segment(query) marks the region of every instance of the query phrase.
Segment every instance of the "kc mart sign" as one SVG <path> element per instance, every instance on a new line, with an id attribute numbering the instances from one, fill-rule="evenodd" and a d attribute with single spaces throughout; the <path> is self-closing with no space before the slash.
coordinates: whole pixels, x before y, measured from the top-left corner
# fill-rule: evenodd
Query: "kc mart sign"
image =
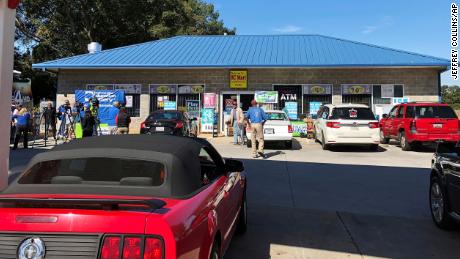
<path id="1" fill-rule="evenodd" d="M 230 88 L 237 89 L 247 89 L 248 75 L 247 71 L 245 70 L 231 70 L 230 73 Z"/>

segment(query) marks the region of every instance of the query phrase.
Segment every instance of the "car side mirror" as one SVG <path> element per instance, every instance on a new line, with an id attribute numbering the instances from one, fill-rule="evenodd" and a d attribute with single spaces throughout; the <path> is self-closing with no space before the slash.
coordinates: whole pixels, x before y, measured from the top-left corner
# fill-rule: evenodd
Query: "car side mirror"
<path id="1" fill-rule="evenodd" d="M 382 117 L 383 118 L 385 119 L 388 118 L 388 114 L 383 114 Z"/>
<path id="2" fill-rule="evenodd" d="M 227 172 L 240 172 L 244 171 L 244 166 L 242 162 L 238 160 L 230 159 L 226 159 L 225 162 L 225 168 Z"/>

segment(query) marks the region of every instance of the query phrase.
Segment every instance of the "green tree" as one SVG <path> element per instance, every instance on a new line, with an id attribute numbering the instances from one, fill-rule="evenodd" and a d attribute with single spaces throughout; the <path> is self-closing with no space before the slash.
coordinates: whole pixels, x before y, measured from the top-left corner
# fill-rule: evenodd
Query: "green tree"
<path id="1" fill-rule="evenodd" d="M 17 58 L 16 69 L 29 72 L 33 78 L 37 74 L 30 69 L 30 64 L 80 54 L 87 52 L 87 44 L 94 41 L 101 43 L 104 49 L 108 49 L 133 44 L 184 34 L 192 35 L 235 34 L 235 30 L 225 27 L 213 5 L 197 0 L 118 0 L 114 1 L 104 0 L 22 0 L 18 9 L 16 20 Z M 38 86 L 33 83 L 33 92 L 37 92 Z"/>
<path id="2" fill-rule="evenodd" d="M 451 105 L 454 109 L 459 110 L 460 108 L 460 87 L 456 85 L 452 86 L 443 85 L 441 88 L 442 100 L 442 101 Z"/>

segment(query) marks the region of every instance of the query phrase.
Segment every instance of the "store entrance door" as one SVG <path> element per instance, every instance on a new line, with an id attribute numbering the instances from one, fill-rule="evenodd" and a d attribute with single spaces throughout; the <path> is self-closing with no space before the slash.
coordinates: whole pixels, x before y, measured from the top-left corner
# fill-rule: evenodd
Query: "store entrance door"
<path id="1" fill-rule="evenodd" d="M 239 106 L 243 111 L 247 111 L 251 105 L 251 102 L 254 98 L 254 91 L 229 91 L 227 92 L 221 92 L 221 98 L 219 111 L 220 113 L 220 125 L 221 132 L 227 132 L 227 125 L 224 123 L 229 120 L 230 112 L 232 108 L 232 101 L 236 101 Z"/>
<path id="2" fill-rule="evenodd" d="M 251 106 L 251 102 L 254 98 L 254 94 L 241 94 L 239 95 L 239 99 L 240 107 L 241 107 L 243 111 L 247 111 Z"/>

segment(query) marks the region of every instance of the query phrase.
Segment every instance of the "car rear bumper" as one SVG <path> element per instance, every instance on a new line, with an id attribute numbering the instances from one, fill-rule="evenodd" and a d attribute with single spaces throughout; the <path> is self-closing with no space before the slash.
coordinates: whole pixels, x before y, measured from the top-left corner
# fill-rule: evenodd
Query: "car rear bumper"
<path id="1" fill-rule="evenodd" d="M 264 141 L 288 141 L 292 140 L 292 134 L 275 135 L 271 134 L 264 134 Z M 246 133 L 247 137 L 250 141 L 251 137 L 251 133 Z"/>
<path id="2" fill-rule="evenodd" d="M 456 142 L 460 140 L 460 134 L 435 134 L 423 133 L 420 133 L 416 134 L 412 134 L 409 136 L 407 136 L 408 141 L 411 142 L 415 141 L 420 142 L 432 142 L 439 141 L 452 142 Z"/>
<path id="3" fill-rule="evenodd" d="M 379 136 L 373 136 L 371 137 L 328 137 L 326 140 L 327 144 L 379 144 L 380 140 Z"/>

